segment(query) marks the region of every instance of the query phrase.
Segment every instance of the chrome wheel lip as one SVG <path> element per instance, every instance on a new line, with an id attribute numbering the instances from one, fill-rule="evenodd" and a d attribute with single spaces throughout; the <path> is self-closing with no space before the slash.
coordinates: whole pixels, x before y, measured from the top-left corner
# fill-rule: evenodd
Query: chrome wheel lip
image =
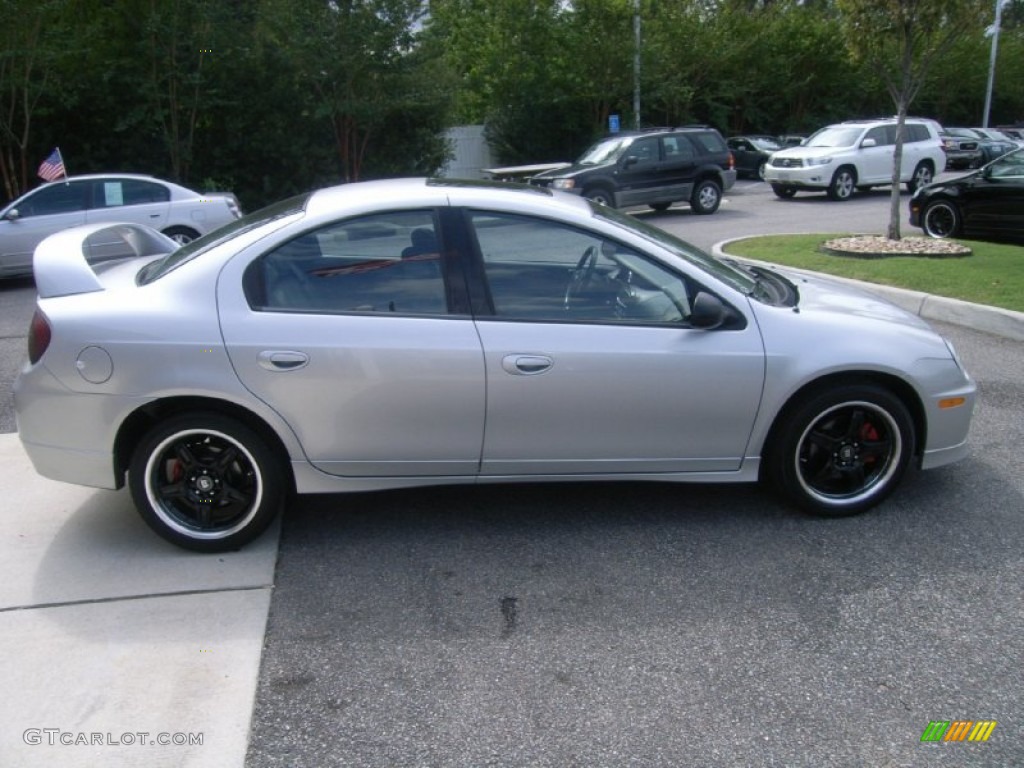
<path id="1" fill-rule="evenodd" d="M 146 462 L 144 480 L 145 492 L 151 508 L 164 525 L 177 533 L 195 540 L 217 540 L 230 537 L 248 526 L 259 511 L 263 498 L 264 484 L 258 463 L 245 445 L 230 435 L 217 430 L 192 428 L 180 430 L 166 437 L 150 452 Z M 244 513 L 227 526 L 208 529 L 186 524 L 179 513 L 160 495 L 156 487 L 155 478 L 160 470 L 159 465 L 172 445 L 190 437 L 214 437 L 226 443 L 243 455 L 248 465 L 246 469 L 254 474 L 255 491 Z"/>
<path id="2" fill-rule="evenodd" d="M 864 502 L 883 490 L 898 470 L 904 451 L 903 437 L 895 418 L 885 409 L 874 403 L 863 400 L 851 400 L 834 405 L 817 415 L 802 432 L 796 445 L 796 449 L 792 458 L 797 481 L 805 493 L 819 503 L 834 508 L 841 508 L 854 506 Z M 846 493 L 829 493 L 816 487 L 808 479 L 801 464 L 801 459 L 808 436 L 817 426 L 837 413 L 847 409 L 861 409 L 871 412 L 873 425 L 881 421 L 887 431 L 891 446 L 884 460 L 884 465 L 880 471 L 876 471 L 860 489 Z"/>

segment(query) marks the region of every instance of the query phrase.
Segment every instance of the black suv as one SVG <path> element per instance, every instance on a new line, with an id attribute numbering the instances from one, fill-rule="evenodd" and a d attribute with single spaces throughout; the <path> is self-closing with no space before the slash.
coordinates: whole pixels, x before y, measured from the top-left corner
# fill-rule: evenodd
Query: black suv
<path id="1" fill-rule="evenodd" d="M 648 205 L 656 210 L 665 210 L 674 202 L 686 200 L 696 214 L 712 214 L 718 209 L 723 191 L 732 187 L 736 178 L 733 155 L 717 129 L 701 125 L 614 134 L 594 144 L 572 165 L 547 171 L 531 178 L 530 184 L 566 190 L 613 207 Z"/>

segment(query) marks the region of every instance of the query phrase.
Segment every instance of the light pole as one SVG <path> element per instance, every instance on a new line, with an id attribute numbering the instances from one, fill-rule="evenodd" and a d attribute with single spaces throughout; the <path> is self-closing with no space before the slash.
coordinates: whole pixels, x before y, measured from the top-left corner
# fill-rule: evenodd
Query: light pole
<path id="1" fill-rule="evenodd" d="M 641 58 L 641 31 L 640 8 L 640 0 L 634 0 L 634 83 L 633 106 L 635 118 L 635 127 L 638 132 L 641 128 L 640 105 L 640 80 Z"/>
<path id="2" fill-rule="evenodd" d="M 1001 23 L 1001 12 L 1003 5 L 1009 0 L 996 0 L 995 5 L 995 22 L 992 28 L 992 40 L 989 69 L 985 100 L 982 127 L 988 128 L 992 97 L 996 62 L 998 46 L 998 40 Z"/>

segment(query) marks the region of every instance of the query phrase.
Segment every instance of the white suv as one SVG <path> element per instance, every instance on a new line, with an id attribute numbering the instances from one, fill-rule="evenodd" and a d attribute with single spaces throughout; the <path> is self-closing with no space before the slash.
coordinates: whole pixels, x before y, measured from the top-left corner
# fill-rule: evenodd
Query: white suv
<path id="1" fill-rule="evenodd" d="M 790 198 L 799 190 L 824 191 L 834 200 L 847 200 L 855 190 L 891 184 L 897 123 L 895 119 L 850 121 L 825 127 L 812 135 L 802 145 L 779 151 L 771 155 L 763 176 L 780 198 Z M 930 120 L 907 118 L 900 177 L 911 192 L 930 183 L 936 174 L 944 171 L 946 160 L 937 122 Z"/>

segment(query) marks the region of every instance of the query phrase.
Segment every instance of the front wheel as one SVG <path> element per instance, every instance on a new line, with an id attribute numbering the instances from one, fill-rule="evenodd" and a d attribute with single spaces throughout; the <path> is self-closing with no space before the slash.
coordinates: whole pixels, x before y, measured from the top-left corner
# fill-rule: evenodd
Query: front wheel
<path id="1" fill-rule="evenodd" d="M 853 195 L 856 184 L 856 179 L 853 172 L 848 168 L 840 168 L 835 173 L 826 193 L 830 199 L 841 201 L 847 200 Z"/>
<path id="2" fill-rule="evenodd" d="M 614 197 L 611 192 L 603 188 L 593 188 L 584 191 L 583 196 L 597 203 L 611 207 L 614 207 Z"/>
<path id="3" fill-rule="evenodd" d="M 263 532 L 283 506 L 288 492 L 281 461 L 256 432 L 237 420 L 212 412 L 177 416 L 156 425 L 145 435 L 133 455 L 129 469 L 129 484 L 133 499 L 142 518 L 157 534 L 183 548 L 204 552 L 219 552 L 237 549 Z"/>
<path id="4" fill-rule="evenodd" d="M 879 503 L 895 489 L 905 473 L 915 449 L 914 424 L 904 403 L 887 389 L 867 383 L 860 385 L 849 385 L 819 392 L 790 412 L 782 414 L 783 421 L 768 449 L 767 469 L 770 477 L 783 494 L 806 511 L 823 516 L 837 517 L 860 513 Z"/>
<path id="5" fill-rule="evenodd" d="M 721 200 L 721 188 L 714 180 L 706 179 L 697 183 L 692 193 L 690 203 L 693 212 L 700 215 L 705 215 L 714 213 L 719 207 Z"/>
<path id="6" fill-rule="evenodd" d="M 922 228 L 927 235 L 934 238 L 948 238 L 956 235 L 960 227 L 960 212 L 954 203 L 944 200 L 937 200 L 928 204 L 922 213 L 921 224 Z"/>
<path id="7" fill-rule="evenodd" d="M 795 188 L 779 184 L 772 184 L 772 189 L 775 195 L 782 199 L 789 199 L 794 197 L 796 193 L 796 189 Z"/>

